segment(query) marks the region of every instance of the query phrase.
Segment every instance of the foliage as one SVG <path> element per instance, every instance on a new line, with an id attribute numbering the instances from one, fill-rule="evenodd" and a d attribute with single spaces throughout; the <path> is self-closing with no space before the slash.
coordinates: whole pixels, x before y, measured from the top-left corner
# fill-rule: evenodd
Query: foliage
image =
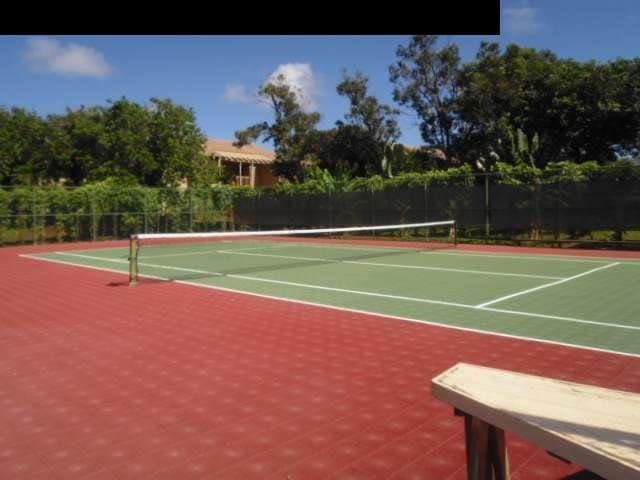
<path id="1" fill-rule="evenodd" d="M 170 186 L 185 178 L 198 183 L 200 171 L 196 167 L 204 163 L 203 146 L 205 138 L 196 124 L 193 110 L 174 104 L 171 100 L 151 98 L 150 105 L 142 105 L 122 98 L 104 107 L 100 106 L 75 110 L 68 109 L 62 115 L 50 115 L 45 119 L 19 108 L 0 109 L 0 182 L 5 185 L 37 185 L 61 183 L 76 185 L 112 177 L 134 181 L 151 186 Z"/>
<path id="2" fill-rule="evenodd" d="M 91 180 L 94 170 L 101 165 L 107 154 L 103 133 L 104 123 L 104 110 L 101 106 L 88 108 L 82 107 L 75 111 L 67 109 L 64 115 L 49 115 L 47 119 L 50 131 L 47 141 L 48 152 L 50 153 L 51 169 L 49 176 L 52 180 L 64 179 L 67 184 L 79 185 L 87 180 Z"/>
<path id="3" fill-rule="evenodd" d="M 343 72 L 343 79 L 336 89 L 339 95 L 346 97 L 349 102 L 349 111 L 345 116 L 347 126 L 341 121 L 336 122 L 337 130 L 334 140 L 336 140 L 333 150 L 334 155 L 339 152 L 350 151 L 356 155 L 341 155 L 351 171 L 362 173 L 362 169 L 367 174 L 381 174 L 391 175 L 391 162 L 388 155 L 387 148 L 400 137 L 400 132 L 396 117 L 400 111 L 388 105 L 381 104 L 377 98 L 368 94 L 368 78 L 359 72 L 351 76 Z M 359 152 L 367 152 L 358 156 L 353 146 L 354 133 L 360 140 L 359 144 L 367 147 L 358 149 Z M 350 163 L 355 159 L 355 166 Z"/>
<path id="4" fill-rule="evenodd" d="M 273 166 L 273 173 L 277 176 L 281 176 L 293 181 L 300 181 L 304 175 L 304 163 L 306 151 L 306 142 L 309 134 L 320 120 L 320 114 L 316 112 L 306 112 L 300 104 L 297 93 L 286 84 L 284 76 L 280 75 L 275 81 L 262 86 L 258 93 L 259 97 L 268 103 L 273 110 L 274 118 L 273 123 L 263 122 L 250 126 L 244 130 L 235 132 L 237 141 L 235 145 L 242 146 L 257 140 L 260 136 L 266 141 L 273 141 L 275 148 L 276 160 Z"/>
<path id="5" fill-rule="evenodd" d="M 514 165 L 504 162 L 496 162 L 492 167 L 491 172 L 493 177 L 497 183 L 516 185 L 531 185 L 539 183 L 542 173 L 541 169 L 531 165 L 522 163 Z"/>
<path id="6" fill-rule="evenodd" d="M 328 170 L 332 175 L 367 176 L 382 173 L 381 162 L 383 147 L 361 126 L 347 124 L 339 124 L 333 129 L 325 131 L 313 131 L 308 137 L 306 145 L 309 158 L 313 158 L 318 167 Z"/>
<path id="7" fill-rule="evenodd" d="M 36 185 L 46 179 L 47 161 L 45 154 L 45 137 L 46 125 L 44 121 L 38 117 L 36 113 L 15 107 L 10 109 L 0 108 L 0 184 L 21 184 Z"/>
<path id="8" fill-rule="evenodd" d="M 206 139 L 197 125 L 193 109 L 174 104 L 171 100 L 152 98 L 149 148 L 159 168 L 154 174 L 154 181 L 143 183 L 147 185 L 174 185 L 185 177 L 191 185 L 209 185 L 217 181 L 223 173 L 216 166 L 204 172 L 200 166 L 208 163 L 202 147 Z"/>
<path id="9" fill-rule="evenodd" d="M 402 144 L 389 144 L 384 146 L 384 154 L 381 165 L 383 171 L 386 177 L 391 178 L 395 172 L 412 171 L 414 166 L 413 164 L 414 156 L 413 152 L 408 151 Z"/>
<path id="10" fill-rule="evenodd" d="M 37 238 L 58 241 L 109 238 L 121 238 L 137 232 L 207 230 L 219 228 L 219 223 L 229 216 L 236 193 L 233 187 L 225 185 L 203 188 L 182 189 L 178 188 L 152 188 L 114 178 L 108 178 L 102 181 L 71 188 L 59 186 L 43 187 L 32 187 L 20 186 L 0 189 L 0 242 L 7 241 L 9 231 L 20 237 L 21 232 L 28 235 L 28 240 L 32 240 L 32 231 L 36 232 Z"/>
<path id="11" fill-rule="evenodd" d="M 388 105 L 381 104 L 376 97 L 368 94 L 368 78 L 358 71 L 351 77 L 344 72 L 342 82 L 336 88 L 338 94 L 348 99 L 350 108 L 345 117 L 347 121 L 362 128 L 378 143 L 385 145 L 395 142 L 400 136 L 399 128 L 395 117 L 399 114 L 398 110 Z"/>
<path id="12" fill-rule="evenodd" d="M 317 167 L 312 167 L 306 181 L 299 183 L 282 183 L 263 191 L 293 195 L 303 193 L 320 193 L 366 191 L 378 191 L 388 189 L 405 187 L 410 188 L 421 187 L 425 185 L 456 186 L 471 186 L 475 182 L 470 165 L 446 170 L 435 170 L 423 173 L 402 173 L 390 178 L 386 178 L 379 175 L 364 177 L 349 178 L 348 176 L 334 177 L 328 170 Z"/>
<path id="13" fill-rule="evenodd" d="M 222 183 L 230 183 L 232 174 L 224 165 L 219 166 L 208 158 L 203 158 L 202 160 L 193 162 L 190 177 L 188 177 L 188 185 L 195 188 L 203 188 Z M 197 159 L 203 156 L 197 155 Z"/>
<path id="14" fill-rule="evenodd" d="M 453 44 L 446 45 L 438 50 L 437 47 L 438 37 L 431 35 L 417 35 L 412 38 L 407 46 L 399 46 L 396 52 L 397 62 L 389 68 L 390 79 L 395 85 L 393 93 L 394 99 L 401 105 L 407 106 L 413 109 L 419 120 L 422 138 L 427 145 L 442 150 L 448 162 L 452 162 L 455 137 L 458 127 L 458 115 L 456 104 L 458 93 L 458 85 L 457 80 L 459 72 L 460 58 L 457 45 Z"/>
<path id="15" fill-rule="evenodd" d="M 457 107 L 462 125 L 455 138 L 459 149 L 468 160 L 495 151 L 503 162 L 514 164 L 525 162 L 542 168 L 552 162 L 568 161 L 579 163 L 594 160 L 600 163 L 610 162 L 621 156 L 633 153 L 638 147 L 640 124 L 640 59 L 615 61 L 607 63 L 588 62 L 582 63 L 572 59 L 559 59 L 551 51 L 526 48 L 511 44 L 502 52 L 498 44 L 483 42 L 474 61 L 468 63 L 461 68 L 458 80 L 459 93 Z"/>
<path id="16" fill-rule="evenodd" d="M 385 178 L 379 175 L 351 178 L 346 175 L 335 177 L 327 170 L 316 166 L 309 168 L 306 181 L 298 183 L 281 183 L 269 188 L 258 190 L 258 194 L 271 192 L 294 195 L 300 193 L 340 192 L 359 191 L 375 191 L 393 188 L 417 188 L 426 186 L 470 186 L 483 182 L 482 177 L 474 173 L 470 165 L 440 170 L 436 169 L 426 172 L 403 172 L 391 178 Z M 615 182 L 640 182 L 640 166 L 630 161 L 619 161 L 611 164 L 601 165 L 594 161 L 577 164 L 566 162 L 549 163 L 545 169 L 522 163 L 514 165 L 503 162 L 495 162 L 490 173 L 493 182 L 498 184 L 532 186 L 545 183 L 584 183 L 600 181 Z"/>
<path id="17" fill-rule="evenodd" d="M 258 97 L 272 108 L 274 120 L 261 122 L 236 133 L 238 146 L 262 138 L 275 144 L 274 173 L 301 186 L 280 185 L 276 188 L 286 192 L 326 190 L 379 189 L 408 178 L 449 178 L 449 174 L 435 173 L 463 164 L 474 167 L 482 161 L 498 182 L 530 184 L 554 181 L 583 182 L 599 179 L 618 182 L 637 177 L 637 165 L 618 160 L 640 158 L 640 58 L 582 62 L 569 58 L 558 58 L 552 51 L 486 42 L 481 43 L 475 59 L 462 65 L 456 44 L 439 45 L 438 36 L 418 34 L 397 49 L 395 63 L 388 69 L 395 101 L 415 113 L 425 145 L 417 149 L 396 144 L 400 134 L 397 122 L 398 109 L 382 103 L 369 92 L 369 78 L 357 71 L 352 75 L 345 73 L 335 90 L 349 102 L 345 117 L 328 130 L 317 129 L 320 114 L 304 110 L 298 93 L 281 76 L 261 87 Z M 43 117 L 19 107 L 0 107 L 0 184 L 12 186 L 82 186 L 114 178 L 120 183 L 172 188 L 186 179 L 193 188 L 208 187 L 228 180 L 228 173 L 207 161 L 203 152 L 204 136 L 197 125 L 193 110 L 166 99 L 152 98 L 144 105 L 122 97 L 105 105 L 79 108 Z M 179 194 L 172 192 L 167 202 L 177 205 Z"/>
<path id="18" fill-rule="evenodd" d="M 640 166 L 628 160 L 621 160 L 610 164 L 601 165 L 594 161 L 585 162 L 580 164 L 566 161 L 549 163 L 543 170 L 532 165 L 522 164 L 513 165 L 498 161 L 491 172 L 497 183 L 517 185 L 533 185 L 541 183 L 570 183 L 577 184 L 602 181 L 607 182 L 640 182 Z"/>

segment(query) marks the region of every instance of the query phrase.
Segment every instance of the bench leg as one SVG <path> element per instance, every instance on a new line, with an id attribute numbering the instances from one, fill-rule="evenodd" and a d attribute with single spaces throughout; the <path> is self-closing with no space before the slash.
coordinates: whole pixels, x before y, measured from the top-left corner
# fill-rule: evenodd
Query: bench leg
<path id="1" fill-rule="evenodd" d="M 456 409 L 455 414 L 464 416 L 465 426 L 465 436 L 467 460 L 467 474 L 469 480 L 510 480 L 509 466 L 504 431 L 481 420 Z"/>
<path id="2" fill-rule="evenodd" d="M 491 463 L 492 463 L 496 480 L 510 480 L 510 474 L 509 463 L 504 430 L 503 430 L 491 425 L 489 434 Z"/>

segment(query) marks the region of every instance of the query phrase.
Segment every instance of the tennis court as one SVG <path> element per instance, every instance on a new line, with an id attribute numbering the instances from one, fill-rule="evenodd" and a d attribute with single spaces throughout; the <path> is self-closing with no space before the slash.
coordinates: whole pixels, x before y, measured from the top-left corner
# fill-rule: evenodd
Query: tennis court
<path id="1" fill-rule="evenodd" d="M 391 241 L 386 236 L 342 239 L 318 237 L 264 235 L 260 237 L 236 237 L 232 233 L 211 239 L 185 236 L 186 242 L 159 237 L 142 246 L 136 263 L 142 282 L 134 288 L 145 289 L 145 283 L 166 280 L 364 312 L 396 318 L 630 354 L 640 354 L 640 305 L 636 297 L 640 276 L 640 261 L 626 258 L 494 253 L 470 251 L 463 246 L 417 242 L 414 237 Z M 29 255 L 33 258 L 95 268 L 129 272 L 130 250 L 122 248 L 61 251 Z"/>
<path id="2" fill-rule="evenodd" d="M 634 298 L 639 266 L 634 258 L 601 258 L 602 252 L 587 252 L 590 257 L 567 257 L 503 247 L 432 245 L 404 239 L 301 238 L 289 239 L 264 237 L 164 245 L 143 239 L 138 258 L 139 284 L 128 287 L 130 246 L 123 241 L 14 247 L 0 250 L 3 279 L 0 286 L 0 476 L 10 478 L 174 479 L 178 478 L 263 479 L 462 479 L 466 476 L 464 430 L 448 406 L 429 395 L 429 380 L 459 361 L 631 391 L 640 391 L 640 361 Z M 560 478 L 578 471 L 517 436 L 508 436 L 513 479 Z M 590 347 L 580 349 L 550 341 Z"/>

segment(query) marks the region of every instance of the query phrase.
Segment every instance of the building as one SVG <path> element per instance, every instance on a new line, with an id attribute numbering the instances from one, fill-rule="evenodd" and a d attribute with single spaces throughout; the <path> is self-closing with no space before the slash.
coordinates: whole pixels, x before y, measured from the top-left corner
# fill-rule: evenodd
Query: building
<path id="1" fill-rule="evenodd" d="M 232 183 L 239 186 L 264 187 L 273 185 L 279 182 L 279 178 L 272 174 L 271 167 L 275 159 L 275 153 L 269 150 L 252 144 L 246 145 L 240 148 L 233 145 L 233 140 L 208 139 L 205 145 L 205 152 L 217 165 L 225 168 L 232 178 Z"/>

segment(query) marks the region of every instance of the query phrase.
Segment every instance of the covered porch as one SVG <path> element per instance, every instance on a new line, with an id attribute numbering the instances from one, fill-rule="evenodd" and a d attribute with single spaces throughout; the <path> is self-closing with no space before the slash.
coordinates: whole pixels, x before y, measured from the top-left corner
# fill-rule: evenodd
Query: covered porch
<path id="1" fill-rule="evenodd" d="M 232 141 L 222 140 L 209 140 L 206 145 L 206 153 L 216 162 L 219 167 L 224 167 L 226 172 L 229 174 L 232 184 L 239 186 L 262 187 L 269 186 L 278 183 L 279 179 L 271 173 L 271 166 L 275 159 L 275 155 L 271 151 L 256 146 L 252 144 L 241 147 L 234 146 Z"/>

